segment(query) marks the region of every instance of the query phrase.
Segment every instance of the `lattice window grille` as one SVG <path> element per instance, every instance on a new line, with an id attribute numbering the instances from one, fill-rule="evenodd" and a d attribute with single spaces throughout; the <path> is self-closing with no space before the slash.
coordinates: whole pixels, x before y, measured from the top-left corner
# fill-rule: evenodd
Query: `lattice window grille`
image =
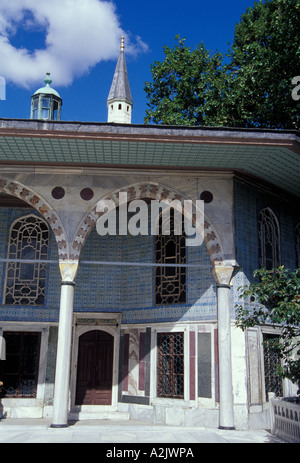
<path id="1" fill-rule="evenodd" d="M 268 392 L 274 392 L 277 397 L 283 397 L 283 392 L 282 379 L 277 375 L 276 371 L 276 367 L 280 365 L 280 359 L 278 354 L 272 350 L 268 344 L 268 340 L 269 341 L 277 337 L 273 335 L 264 334 L 263 337 L 264 345 L 263 349 L 264 359 L 264 368 L 265 388 L 266 400 L 268 400 Z"/>
<path id="2" fill-rule="evenodd" d="M 155 302 L 157 305 L 186 303 L 186 267 L 179 267 L 173 266 L 171 267 L 155 267 Z M 171 210 L 170 215 L 170 234 L 168 235 L 162 233 L 163 226 L 162 217 L 160 217 L 159 234 L 155 236 L 155 262 L 161 264 L 186 264 L 186 241 L 184 233 L 182 234 L 175 234 L 178 232 L 174 228 L 174 210 Z M 183 217 L 181 214 L 181 230 L 183 230 Z"/>
<path id="3" fill-rule="evenodd" d="M 300 223 L 296 226 L 295 233 L 295 244 L 296 262 L 296 268 L 300 268 Z"/>
<path id="4" fill-rule="evenodd" d="M 261 211 L 259 215 L 258 221 L 259 227 L 259 237 L 260 259 L 260 267 L 264 267 L 268 270 L 272 270 L 280 265 L 280 240 L 279 225 L 277 219 L 275 215 L 270 208 L 266 208 Z"/>
<path id="5" fill-rule="evenodd" d="M 33 215 L 29 215 L 18 220 L 12 225 L 10 232 L 8 255 L 8 260 L 11 260 L 6 267 L 5 303 L 11 305 L 43 305 L 45 293 L 46 273 L 46 264 L 41 262 L 30 263 L 26 262 L 15 262 L 12 260 L 33 260 L 37 261 L 42 260 L 47 260 L 48 256 L 49 234 L 49 230 L 47 224 L 41 219 Z"/>
<path id="6" fill-rule="evenodd" d="M 184 333 L 158 333 L 157 338 L 157 351 L 158 355 L 157 370 L 157 397 L 170 398 L 184 399 Z"/>

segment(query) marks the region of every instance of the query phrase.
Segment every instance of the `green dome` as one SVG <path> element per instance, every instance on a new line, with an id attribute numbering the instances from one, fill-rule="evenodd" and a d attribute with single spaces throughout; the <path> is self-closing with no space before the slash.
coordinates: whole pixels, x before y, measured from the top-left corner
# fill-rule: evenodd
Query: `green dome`
<path id="1" fill-rule="evenodd" d="M 50 85 L 52 82 L 52 80 L 50 78 L 50 73 L 47 73 L 44 81 L 46 85 L 35 92 L 34 95 L 39 94 L 51 94 L 61 98 L 58 92 L 52 88 L 51 89 Z"/>

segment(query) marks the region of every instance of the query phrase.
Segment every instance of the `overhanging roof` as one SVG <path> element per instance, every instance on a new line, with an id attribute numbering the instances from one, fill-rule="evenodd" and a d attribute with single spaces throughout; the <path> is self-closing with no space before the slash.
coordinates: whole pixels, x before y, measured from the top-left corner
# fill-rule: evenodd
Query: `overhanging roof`
<path id="1" fill-rule="evenodd" d="M 250 129 L 181 127 L 90 123 L 68 122 L 47 122 L 27 120 L 0 119 L 0 165 L 19 164 L 100 166 L 142 168 L 160 168 L 200 170 L 211 169 L 228 169 L 237 170 L 256 177 L 296 196 L 300 196 L 300 134 L 296 131 L 285 131 Z"/>

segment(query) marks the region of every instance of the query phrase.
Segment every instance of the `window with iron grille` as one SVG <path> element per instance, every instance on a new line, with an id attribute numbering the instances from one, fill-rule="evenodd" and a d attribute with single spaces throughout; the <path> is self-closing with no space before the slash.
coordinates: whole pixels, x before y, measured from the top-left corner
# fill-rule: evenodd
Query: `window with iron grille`
<path id="1" fill-rule="evenodd" d="M 296 226 L 295 233 L 295 244 L 296 262 L 296 268 L 300 268 L 300 223 Z"/>
<path id="2" fill-rule="evenodd" d="M 280 365 L 280 359 L 278 354 L 271 349 L 270 344 L 272 340 L 278 338 L 278 336 L 264 333 L 263 336 L 264 345 L 263 349 L 264 355 L 264 368 L 265 386 L 266 400 L 268 400 L 268 392 L 274 392 L 277 397 L 282 397 L 283 395 L 282 379 L 278 376 L 276 371 L 276 367 Z"/>
<path id="3" fill-rule="evenodd" d="M 186 302 L 186 267 L 178 267 L 174 266 L 162 267 L 155 267 L 155 302 L 157 305 L 170 304 L 178 304 Z M 155 262 L 161 264 L 186 264 L 186 242 L 184 234 L 175 234 L 174 209 L 170 210 L 170 234 L 166 234 L 162 233 L 163 227 L 163 219 L 162 215 L 160 216 L 159 233 L 155 238 Z M 181 226 L 181 230 L 183 230 L 182 226 L 183 218 L 180 213 Z"/>
<path id="4" fill-rule="evenodd" d="M 268 270 L 272 270 L 280 265 L 280 244 L 279 225 L 276 216 L 270 208 L 267 208 L 262 210 L 259 214 L 258 220 L 259 230 L 259 247 L 260 261 L 259 263 L 260 267 L 264 267 Z"/>
<path id="5" fill-rule="evenodd" d="M 14 398 L 35 398 L 37 390 L 39 357 L 40 347 L 40 333 L 29 332 L 16 333 L 18 332 L 3 333 L 6 343 L 6 360 L 0 363 L 0 377 L 4 384 L 1 393 L 1 397 Z"/>
<path id="6" fill-rule="evenodd" d="M 157 338 L 157 353 L 158 357 L 157 368 L 157 397 L 170 398 L 184 399 L 184 333 L 158 333 Z"/>
<path id="7" fill-rule="evenodd" d="M 43 305 L 45 292 L 46 270 L 46 264 L 38 262 L 30 263 L 25 261 L 31 260 L 35 261 L 46 260 L 48 255 L 49 230 L 47 224 L 41 219 L 33 215 L 29 215 L 14 222 L 11 228 L 10 233 L 8 256 L 9 261 L 6 267 L 6 280 L 4 300 L 5 304 L 20 305 Z"/>

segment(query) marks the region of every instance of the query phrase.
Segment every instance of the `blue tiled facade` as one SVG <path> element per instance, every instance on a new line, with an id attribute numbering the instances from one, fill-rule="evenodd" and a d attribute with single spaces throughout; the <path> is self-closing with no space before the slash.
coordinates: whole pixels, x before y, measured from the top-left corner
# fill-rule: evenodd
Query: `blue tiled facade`
<path id="1" fill-rule="evenodd" d="M 122 323 L 151 323 L 204 320 L 216 320 L 216 291 L 209 257 L 205 244 L 198 247 L 187 247 L 187 263 L 199 264 L 200 268 L 188 268 L 187 273 L 187 300 L 186 304 L 156 306 L 154 296 L 154 267 L 144 267 L 88 264 L 83 262 L 94 262 L 101 261 L 154 263 L 154 236 L 110 236 L 100 237 L 95 228 L 89 236 L 82 251 L 81 262 L 76 279 L 74 306 L 74 312 L 122 312 Z M 45 302 L 43 307 L 5 306 L 3 300 L 5 273 L 5 263 L 0 264 L 1 273 L 0 292 L 1 298 L 0 319 L 4 321 L 49 322 L 58 322 L 61 276 L 57 265 L 48 263 Z M 30 209 L 17 209 L 1 208 L 0 213 L 0 257 L 7 257 L 7 252 L 10 226 L 17 218 L 36 212 Z M 57 260 L 57 246 L 52 232 L 50 232 L 49 260 Z"/>
<path id="2" fill-rule="evenodd" d="M 74 312 L 121 312 L 123 324 L 216 320 L 216 289 L 209 257 L 205 244 L 198 247 L 187 247 L 187 264 L 199 264 L 199 268 L 187 268 L 187 300 L 186 304 L 166 305 L 155 305 L 154 279 L 154 267 L 148 267 L 88 264 L 84 262 L 131 262 L 154 263 L 154 237 L 150 235 L 146 236 L 110 236 L 100 237 L 95 228 L 89 236 L 82 251 L 79 269 L 76 279 L 74 306 Z M 232 313 L 234 317 L 235 303 L 239 302 L 237 288 L 251 280 L 255 269 L 259 267 L 258 240 L 258 214 L 263 208 L 270 207 L 276 215 L 279 223 L 280 231 L 281 264 L 292 270 L 295 266 L 294 232 L 296 226 L 300 221 L 300 217 L 295 215 L 293 207 L 279 197 L 259 190 L 237 179 L 234 184 L 234 218 L 236 259 L 240 268 L 234 279 Z M 4 304 L 5 263 L 0 263 L 0 319 L 4 321 L 57 322 L 59 313 L 60 289 L 61 278 L 58 265 L 48 263 L 45 301 L 43 307 L 9 306 Z M 0 208 L 0 257 L 7 258 L 10 225 L 18 218 L 30 214 L 38 214 L 35 210 L 28 208 Z M 53 233 L 50 231 L 49 260 L 58 261 L 57 247 Z"/>
<path id="3" fill-rule="evenodd" d="M 253 271 L 259 267 L 259 256 L 258 251 L 259 247 L 258 234 L 258 215 L 261 210 L 268 207 L 272 209 L 278 220 L 280 232 L 280 244 L 281 264 L 292 270 L 295 268 L 296 261 L 295 250 L 295 227 L 300 221 L 300 216 L 295 214 L 295 207 L 277 195 L 261 191 L 251 186 L 236 180 L 235 183 L 234 207 L 235 227 L 236 259 L 239 264 L 249 278 L 253 275 Z"/>
<path id="4" fill-rule="evenodd" d="M 234 186 L 234 209 L 235 231 L 236 259 L 240 267 L 239 271 L 235 278 L 234 293 L 235 302 L 240 304 L 237 288 L 253 280 L 253 271 L 259 268 L 259 244 L 258 215 L 261 210 L 268 207 L 272 209 L 278 220 L 280 233 L 280 245 L 281 265 L 283 265 L 288 269 L 293 270 L 296 264 L 295 241 L 295 227 L 300 221 L 300 216 L 295 213 L 295 207 L 285 199 L 276 194 L 268 193 L 260 190 L 240 181 L 236 180 Z"/>

